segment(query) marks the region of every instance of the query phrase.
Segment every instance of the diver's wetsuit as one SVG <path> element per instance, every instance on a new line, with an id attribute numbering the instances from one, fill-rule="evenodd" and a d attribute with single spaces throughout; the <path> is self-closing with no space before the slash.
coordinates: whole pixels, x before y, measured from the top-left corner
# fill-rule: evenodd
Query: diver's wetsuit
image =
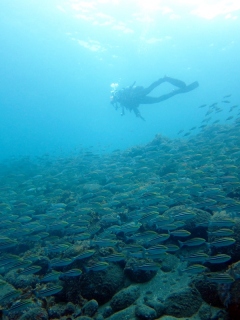
<path id="1" fill-rule="evenodd" d="M 124 115 L 124 108 L 128 109 L 133 111 L 137 117 L 139 117 L 144 120 L 139 111 L 138 108 L 140 104 L 153 104 L 161 102 L 170 98 L 178 94 L 188 92 L 198 87 L 199 85 L 197 81 L 196 81 L 191 84 L 187 86 L 183 81 L 176 79 L 168 77 L 164 77 L 152 83 L 149 87 L 145 88 L 141 86 L 134 86 L 135 83 L 131 86 L 118 91 L 113 95 L 112 100 L 112 104 L 115 105 L 116 109 L 118 108 L 118 103 L 120 103 L 122 110 L 122 115 Z M 149 93 L 164 82 L 168 82 L 178 88 L 167 94 L 162 95 L 158 97 L 153 97 L 147 96 Z"/>

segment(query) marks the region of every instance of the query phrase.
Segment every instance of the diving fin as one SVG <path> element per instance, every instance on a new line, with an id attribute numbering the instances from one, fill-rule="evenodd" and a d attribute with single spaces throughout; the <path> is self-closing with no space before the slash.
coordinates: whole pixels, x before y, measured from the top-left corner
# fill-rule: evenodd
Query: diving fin
<path id="1" fill-rule="evenodd" d="M 194 82 L 189 85 L 182 88 L 178 90 L 180 92 L 178 93 L 183 93 L 191 91 L 197 88 L 199 85 L 198 81 L 196 81 Z"/>

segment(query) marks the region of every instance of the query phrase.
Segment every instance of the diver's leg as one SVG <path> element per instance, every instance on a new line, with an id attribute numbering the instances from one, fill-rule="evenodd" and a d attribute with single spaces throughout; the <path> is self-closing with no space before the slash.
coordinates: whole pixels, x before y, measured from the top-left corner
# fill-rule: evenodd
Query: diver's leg
<path id="1" fill-rule="evenodd" d="M 165 76 L 164 78 L 166 82 L 168 82 L 173 85 L 181 89 L 186 87 L 186 86 L 185 82 L 184 82 L 180 80 Z"/>
<path id="2" fill-rule="evenodd" d="M 179 90 L 175 90 L 168 94 L 163 95 L 159 97 L 152 97 L 146 96 L 141 100 L 141 104 L 153 104 L 161 102 L 170 98 L 177 94 L 177 91 Z"/>
<path id="3" fill-rule="evenodd" d="M 145 96 L 146 95 L 148 94 L 158 86 L 163 83 L 167 81 L 166 79 L 165 81 L 165 76 L 164 78 L 160 78 L 160 79 L 152 83 L 149 87 L 145 88 L 143 92 L 144 92 Z"/>
<path id="4" fill-rule="evenodd" d="M 197 81 L 196 81 L 191 84 L 187 86 L 186 85 L 182 88 L 175 90 L 167 94 L 165 94 L 159 97 L 150 97 L 146 96 L 141 99 L 141 103 L 139 104 L 152 104 L 161 102 L 170 98 L 176 95 L 181 93 L 185 93 L 193 90 L 197 88 L 199 85 Z"/>
<path id="5" fill-rule="evenodd" d="M 176 90 L 178 94 L 179 93 L 183 93 L 191 91 L 197 88 L 199 85 L 198 81 L 196 81 L 190 84 L 191 85 L 186 85 L 178 90 Z"/>
<path id="6" fill-rule="evenodd" d="M 185 82 L 184 82 L 180 80 L 165 76 L 154 82 L 148 87 L 145 89 L 144 90 L 144 94 L 146 95 L 148 94 L 154 89 L 161 84 L 165 82 L 167 82 L 181 89 L 185 88 L 186 86 Z"/>

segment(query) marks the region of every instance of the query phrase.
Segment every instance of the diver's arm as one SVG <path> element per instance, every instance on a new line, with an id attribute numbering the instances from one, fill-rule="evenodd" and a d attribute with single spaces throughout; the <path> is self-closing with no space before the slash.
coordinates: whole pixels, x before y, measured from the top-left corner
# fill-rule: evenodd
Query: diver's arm
<path id="1" fill-rule="evenodd" d="M 119 107 L 118 103 L 116 102 L 112 102 L 111 103 L 114 107 L 116 111 Z"/>
<path id="2" fill-rule="evenodd" d="M 132 85 L 128 87 L 131 89 L 132 89 L 136 82 L 135 80 Z"/>
<path id="3" fill-rule="evenodd" d="M 141 115 L 137 107 L 133 107 L 135 108 L 132 108 L 133 112 L 135 113 L 136 117 L 141 118 L 144 122 L 145 120 Z"/>

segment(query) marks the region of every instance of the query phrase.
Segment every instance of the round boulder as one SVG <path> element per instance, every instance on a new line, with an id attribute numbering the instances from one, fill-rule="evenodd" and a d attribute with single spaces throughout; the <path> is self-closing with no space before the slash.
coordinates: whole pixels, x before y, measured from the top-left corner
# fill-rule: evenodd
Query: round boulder
<path id="1" fill-rule="evenodd" d="M 190 317 L 198 311 L 202 303 L 202 300 L 200 295 L 198 291 L 194 288 L 191 288 L 187 287 L 183 289 L 175 292 L 171 294 L 166 298 L 165 303 L 165 312 L 167 315 L 171 315 L 179 318 L 183 318 Z"/>
<path id="2" fill-rule="evenodd" d="M 124 289 L 123 289 L 113 296 L 112 300 L 110 301 L 110 305 L 113 311 L 116 312 L 120 310 L 124 309 L 128 307 L 136 301 L 139 296 L 140 292 L 138 286 L 132 285 L 128 287 Z"/>

